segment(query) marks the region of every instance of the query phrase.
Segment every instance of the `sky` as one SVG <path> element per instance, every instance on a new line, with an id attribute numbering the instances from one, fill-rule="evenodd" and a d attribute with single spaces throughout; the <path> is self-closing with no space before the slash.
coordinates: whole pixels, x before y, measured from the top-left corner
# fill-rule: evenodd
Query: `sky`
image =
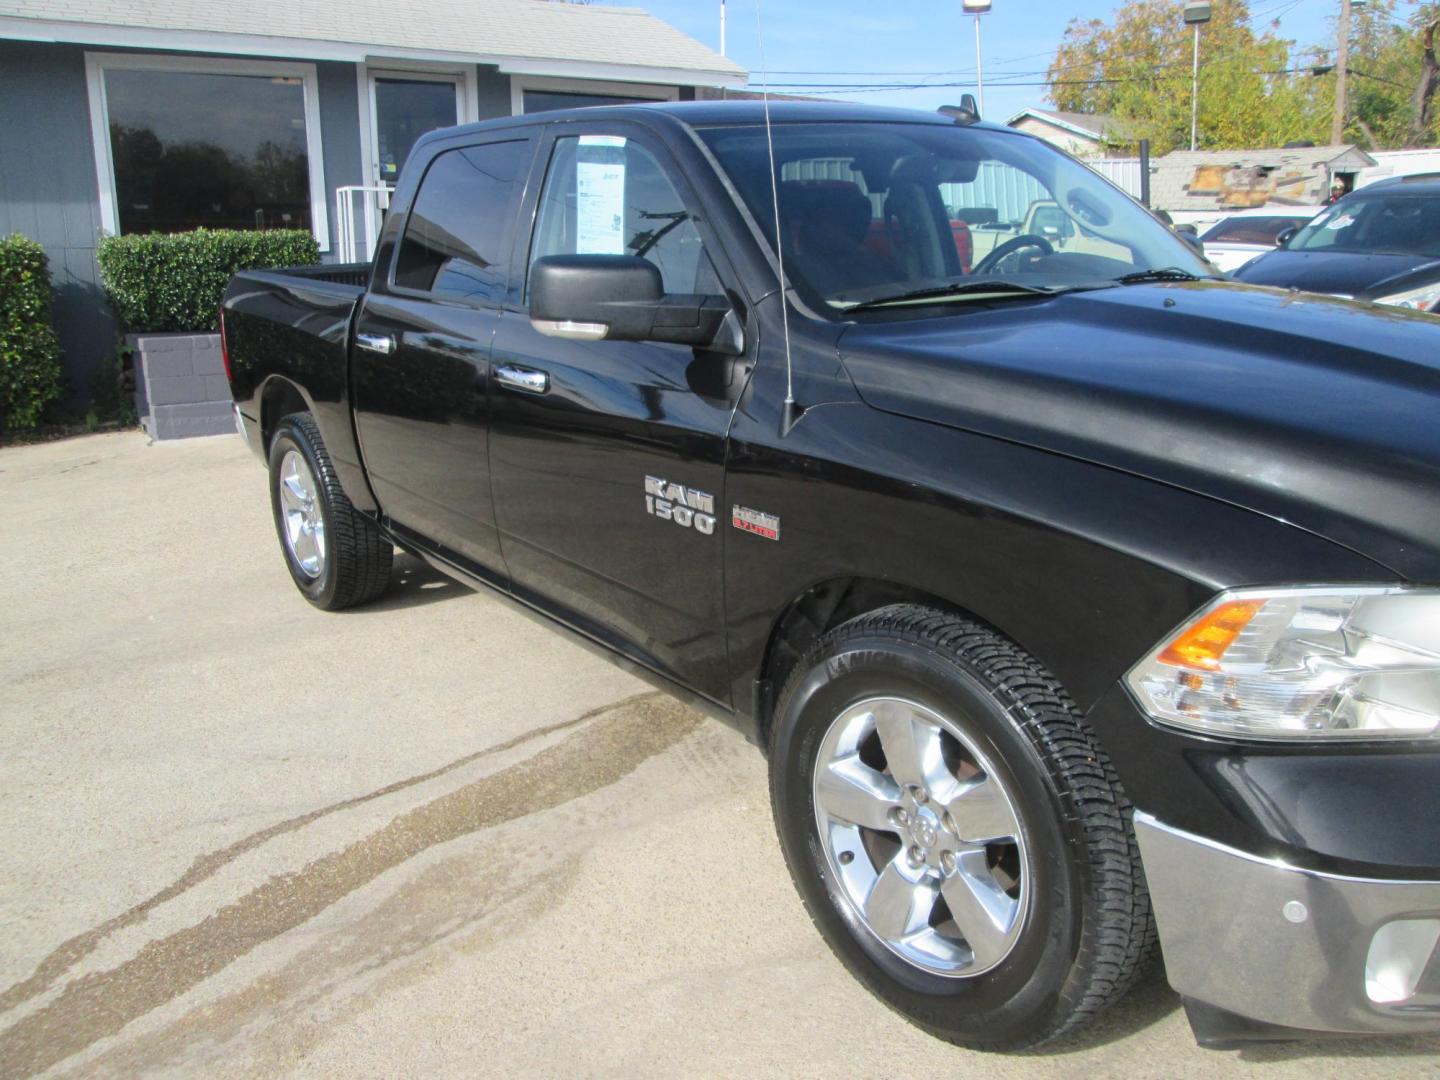
<path id="1" fill-rule="evenodd" d="M 763 23 L 763 54 L 772 90 L 816 94 L 815 90 L 782 86 L 786 83 L 926 82 L 925 89 L 866 92 L 839 91 L 838 98 L 928 109 L 957 102 L 961 93 L 974 90 L 976 64 L 974 18 L 962 15 L 961 0 L 869 0 L 758 0 Z M 1046 107 L 1044 86 L 1042 77 L 1071 17 L 1107 19 L 1122 0 L 993 0 L 991 13 L 981 17 L 985 86 L 985 118 L 1003 121 L 1026 107 Z M 1340 0 L 1251 0 L 1252 25 L 1262 29 L 1279 16 L 1279 35 L 1309 46 L 1331 37 Z M 625 5 L 641 7 L 718 50 L 720 0 L 615 0 Z M 751 72 L 752 84 L 758 84 L 762 67 L 756 20 L 757 0 L 728 0 L 727 54 Z M 1401 1 L 1397 13 L 1407 14 L 1416 5 Z M 861 77 L 854 72 L 888 73 Z M 963 86 L 933 86 L 956 81 Z"/>

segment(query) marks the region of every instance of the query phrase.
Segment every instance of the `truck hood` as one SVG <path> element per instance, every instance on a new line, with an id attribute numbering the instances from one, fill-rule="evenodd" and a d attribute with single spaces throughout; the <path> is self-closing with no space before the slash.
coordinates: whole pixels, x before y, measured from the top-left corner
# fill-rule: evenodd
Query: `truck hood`
<path id="1" fill-rule="evenodd" d="M 1440 319 L 1410 312 L 1221 281 L 1121 287 L 954 308 L 954 315 L 851 325 L 839 339 L 840 356 L 864 401 L 881 410 L 999 437 L 1145 476 L 1287 521 L 1351 548 L 1410 578 L 1440 581 Z"/>

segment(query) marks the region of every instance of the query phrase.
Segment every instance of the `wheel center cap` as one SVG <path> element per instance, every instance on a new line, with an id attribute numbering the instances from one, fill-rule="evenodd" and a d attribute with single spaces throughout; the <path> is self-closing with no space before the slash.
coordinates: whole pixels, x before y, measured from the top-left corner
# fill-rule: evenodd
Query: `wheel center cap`
<path id="1" fill-rule="evenodd" d="M 923 848 L 928 848 L 934 845 L 938 837 L 938 823 L 931 812 L 922 808 L 915 814 L 913 833 L 916 843 Z"/>

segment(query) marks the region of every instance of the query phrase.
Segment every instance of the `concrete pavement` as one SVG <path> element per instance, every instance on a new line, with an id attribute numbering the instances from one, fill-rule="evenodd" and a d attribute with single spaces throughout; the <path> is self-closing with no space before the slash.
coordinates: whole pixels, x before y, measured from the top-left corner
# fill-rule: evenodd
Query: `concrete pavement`
<path id="1" fill-rule="evenodd" d="M 314 611 L 292 589 L 273 536 L 263 470 L 231 436 L 155 445 L 129 432 L 0 451 L 0 877 L 0 1079 L 35 1075 L 376 1076 L 451 1075 L 1158 1076 L 1262 1073 L 1269 1078 L 1440 1074 L 1440 1040 L 1322 1042 L 1220 1054 L 1199 1051 L 1158 971 L 1086 1037 L 1040 1055 L 997 1057 L 962 1052 L 923 1035 L 868 997 L 827 952 L 792 890 L 770 826 L 763 759 L 740 738 L 491 596 L 469 592 L 402 555 L 391 594 L 375 606 L 334 616 Z"/>

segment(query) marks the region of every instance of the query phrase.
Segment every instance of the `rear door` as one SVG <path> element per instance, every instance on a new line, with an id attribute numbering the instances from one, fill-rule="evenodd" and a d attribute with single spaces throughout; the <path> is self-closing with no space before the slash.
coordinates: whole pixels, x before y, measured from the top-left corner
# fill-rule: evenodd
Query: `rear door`
<path id="1" fill-rule="evenodd" d="M 493 141 L 448 146 L 429 161 L 397 240 L 380 248 L 385 272 L 378 272 L 358 318 L 353 364 L 356 426 L 365 465 L 381 510 L 402 533 L 422 538 L 467 569 L 496 581 L 504 578 L 491 494 L 487 439 L 490 351 L 504 300 L 517 211 L 534 144 L 523 133 L 503 132 Z"/>
<path id="2" fill-rule="evenodd" d="M 556 253 L 639 254 L 660 268 L 666 292 L 722 295 L 727 265 L 697 210 L 693 194 L 661 145 L 630 125 L 611 123 L 557 125 L 541 152 L 545 174 L 534 213 L 534 236 L 522 261 L 515 301 L 501 321 L 495 344 L 491 460 L 501 542 L 514 589 L 653 668 L 719 701 L 728 701 L 729 689 L 723 628 L 722 535 L 726 434 L 744 377 L 725 379 L 735 359 L 676 344 L 564 340 L 541 335 L 530 325 L 522 279 L 535 258 Z"/>

